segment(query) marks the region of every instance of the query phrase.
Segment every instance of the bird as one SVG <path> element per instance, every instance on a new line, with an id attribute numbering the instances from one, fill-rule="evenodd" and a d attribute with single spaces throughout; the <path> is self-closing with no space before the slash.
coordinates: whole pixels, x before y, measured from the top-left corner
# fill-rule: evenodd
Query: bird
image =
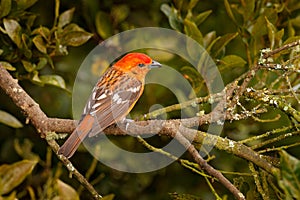
<path id="1" fill-rule="evenodd" d="M 100 78 L 92 90 L 91 94 L 85 106 L 78 124 L 75 129 L 60 148 L 57 153 L 70 159 L 76 151 L 80 144 L 87 136 L 91 137 L 95 136 L 109 126 L 115 123 L 125 119 L 126 115 L 130 112 L 144 91 L 145 78 L 147 73 L 153 68 L 158 68 L 162 66 L 160 63 L 154 60 L 147 55 L 142 53 L 135 52 L 133 53 L 129 53 L 124 56 L 109 68 Z"/>

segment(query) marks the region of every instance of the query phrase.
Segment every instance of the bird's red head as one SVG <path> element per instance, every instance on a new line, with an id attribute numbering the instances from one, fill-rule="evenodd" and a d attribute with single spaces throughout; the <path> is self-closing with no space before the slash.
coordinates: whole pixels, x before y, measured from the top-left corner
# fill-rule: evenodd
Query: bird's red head
<path id="1" fill-rule="evenodd" d="M 114 67 L 119 70 L 121 70 L 127 72 L 134 70 L 143 71 L 148 71 L 151 69 L 149 68 L 159 67 L 161 66 L 158 62 L 154 61 L 148 56 L 142 53 L 131 53 L 127 54 L 114 64 Z"/>

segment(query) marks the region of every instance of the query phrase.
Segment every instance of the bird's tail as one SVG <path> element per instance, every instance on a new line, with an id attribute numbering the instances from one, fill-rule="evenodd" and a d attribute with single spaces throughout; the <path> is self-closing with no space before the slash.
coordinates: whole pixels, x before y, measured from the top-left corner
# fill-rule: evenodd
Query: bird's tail
<path id="1" fill-rule="evenodd" d="M 83 140 L 89 133 L 92 129 L 94 121 L 94 118 L 90 115 L 86 115 L 81 121 L 74 131 L 60 148 L 58 151 L 59 156 L 61 154 L 68 158 L 70 158 L 75 152 L 78 148 L 80 144 Z"/>

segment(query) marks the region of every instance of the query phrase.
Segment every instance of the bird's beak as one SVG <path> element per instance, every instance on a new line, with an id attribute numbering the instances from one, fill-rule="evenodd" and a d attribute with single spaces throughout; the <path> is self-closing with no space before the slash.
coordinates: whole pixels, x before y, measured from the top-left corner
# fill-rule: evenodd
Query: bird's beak
<path id="1" fill-rule="evenodd" d="M 149 65 L 149 67 L 150 69 L 155 68 L 159 68 L 163 66 L 158 62 L 153 60 L 152 62 L 153 63 Z"/>

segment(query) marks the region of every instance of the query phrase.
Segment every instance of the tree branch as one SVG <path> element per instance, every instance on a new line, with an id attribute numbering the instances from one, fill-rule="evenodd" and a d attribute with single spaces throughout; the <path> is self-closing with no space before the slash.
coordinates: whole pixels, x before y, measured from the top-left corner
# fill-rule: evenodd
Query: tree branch
<path id="1" fill-rule="evenodd" d="M 193 157 L 197 164 L 211 175 L 214 177 L 216 177 L 237 199 L 241 200 L 245 200 L 245 196 L 225 177 L 224 177 L 222 173 L 216 170 L 205 161 L 200 155 L 196 148 L 190 143 L 188 139 L 187 139 L 178 131 L 175 137 L 188 151 Z"/>
<path id="2" fill-rule="evenodd" d="M 36 129 L 42 138 L 45 138 L 48 132 L 49 132 L 54 128 L 63 127 L 62 120 L 49 119 L 41 109 L 37 103 L 19 86 L 18 81 L 11 76 L 7 71 L 7 70 L 0 66 L 0 86 L 5 92 L 22 111 L 23 113 Z M 62 156 L 58 156 L 58 157 L 68 169 L 76 178 L 92 195 L 96 199 L 101 199 L 102 197 L 94 188 L 76 168 L 72 164 L 69 160 Z M 55 140 L 46 140 L 48 144 L 55 153 L 58 151 L 59 146 Z"/>

